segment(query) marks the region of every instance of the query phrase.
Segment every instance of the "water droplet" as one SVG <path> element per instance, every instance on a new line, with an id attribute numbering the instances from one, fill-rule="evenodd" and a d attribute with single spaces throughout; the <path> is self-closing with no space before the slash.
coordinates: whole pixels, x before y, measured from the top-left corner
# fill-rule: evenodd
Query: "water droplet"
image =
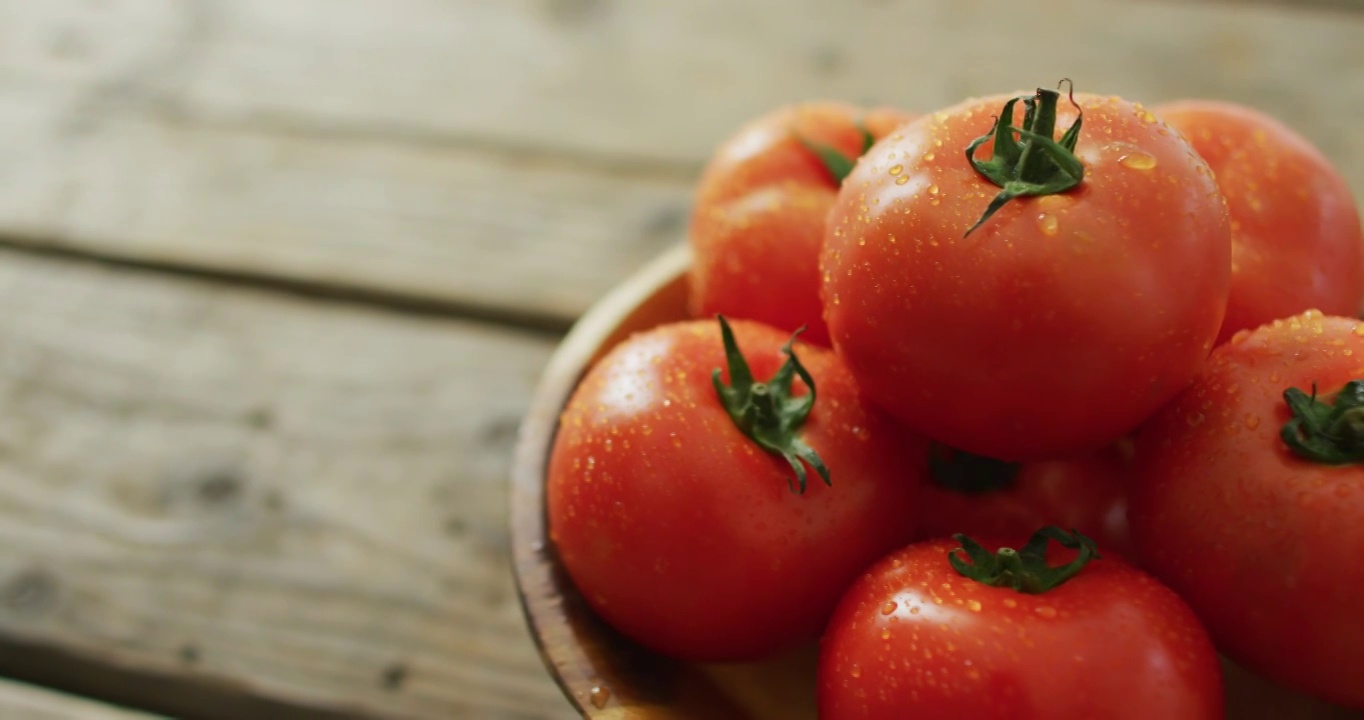
<path id="1" fill-rule="evenodd" d="M 1051 236 L 1055 236 L 1059 230 L 1059 221 L 1057 217 L 1049 213 L 1043 213 L 1038 216 L 1037 221 L 1038 228 L 1044 235 Z"/>
<path id="2" fill-rule="evenodd" d="M 927 161 L 931 161 L 935 159 L 935 153 L 929 152 L 923 155 L 923 160 Z"/>
<path id="3" fill-rule="evenodd" d="M 1048 606 L 1041 606 L 1036 608 L 1035 612 L 1042 617 L 1050 619 L 1057 617 L 1057 611 L 1054 607 Z"/>
<path id="4" fill-rule="evenodd" d="M 915 605 L 917 606 L 911 606 L 910 610 L 910 614 L 917 614 L 921 611 L 920 610 L 919 606 Z"/>
<path id="5" fill-rule="evenodd" d="M 1137 170 L 1150 170 L 1156 167 L 1157 163 L 1157 158 L 1147 153 L 1138 151 L 1123 156 L 1119 158 L 1119 163 L 1125 167 Z"/>
<path id="6" fill-rule="evenodd" d="M 881 615 L 890 615 L 894 613 L 898 606 L 897 601 L 892 600 L 885 603 L 881 609 Z"/>
<path id="7" fill-rule="evenodd" d="M 909 176 L 905 175 L 901 175 L 895 181 L 897 185 L 903 185 L 909 182 Z"/>
<path id="8" fill-rule="evenodd" d="M 1259 417 L 1253 414 L 1246 414 L 1244 418 L 1244 423 L 1246 428 L 1252 430 L 1256 429 L 1260 425 L 1260 421 Z"/>
<path id="9" fill-rule="evenodd" d="M 939 194 L 940 190 L 939 186 L 936 184 L 932 184 L 928 189 L 929 195 L 935 195 Z"/>
<path id="10" fill-rule="evenodd" d="M 967 607 L 970 611 L 975 612 L 980 612 L 982 609 L 982 604 L 978 601 L 973 599 L 967 601 Z"/>
<path id="11" fill-rule="evenodd" d="M 882 640 L 889 640 L 891 637 L 891 631 L 887 628 L 882 631 L 881 636 Z"/>
<path id="12" fill-rule="evenodd" d="M 851 668 L 850 673 L 853 678 L 858 678 L 862 675 L 862 671 L 859 665 L 854 664 Z"/>
<path id="13" fill-rule="evenodd" d="M 1017 608 L 1017 601 L 1012 598 L 1007 598 L 1003 600 L 1004 606 L 1010 608 Z"/>
<path id="14" fill-rule="evenodd" d="M 889 169 L 889 174 L 893 176 L 899 175 L 903 172 L 904 168 L 902 164 L 898 164 L 893 166 Z"/>
<path id="15" fill-rule="evenodd" d="M 1157 119 L 1155 115 L 1148 110 L 1141 110 L 1141 118 L 1145 123 L 1150 124 L 1156 122 Z"/>
<path id="16" fill-rule="evenodd" d="M 605 707 L 611 698 L 611 692 L 606 686 L 593 686 L 589 692 L 591 704 L 597 709 L 601 709 Z"/>

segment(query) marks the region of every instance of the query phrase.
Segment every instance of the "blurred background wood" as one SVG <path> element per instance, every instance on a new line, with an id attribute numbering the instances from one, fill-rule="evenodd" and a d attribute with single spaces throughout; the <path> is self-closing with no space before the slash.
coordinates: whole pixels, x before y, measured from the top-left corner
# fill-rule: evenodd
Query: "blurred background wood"
<path id="1" fill-rule="evenodd" d="M 155 716 L 138 712 L 130 711 L 26 685 L 0 680 L 0 716 L 10 720 L 158 720 Z"/>
<path id="2" fill-rule="evenodd" d="M 0 291 L 9 303 L 0 334 L 0 673 L 179 717 L 540 719 L 571 716 L 526 636 L 511 590 L 505 531 L 506 475 L 516 423 L 558 334 L 599 295 L 684 233 L 691 184 L 711 149 L 746 120 L 787 102 L 826 97 L 930 110 L 961 98 L 1074 78 L 1080 87 L 1153 103 L 1196 95 L 1252 103 L 1290 123 L 1331 155 L 1364 198 L 1364 51 L 1364 15 L 1346 5 L 1196 0 L 914 0 L 687 0 L 0 0 Z"/>

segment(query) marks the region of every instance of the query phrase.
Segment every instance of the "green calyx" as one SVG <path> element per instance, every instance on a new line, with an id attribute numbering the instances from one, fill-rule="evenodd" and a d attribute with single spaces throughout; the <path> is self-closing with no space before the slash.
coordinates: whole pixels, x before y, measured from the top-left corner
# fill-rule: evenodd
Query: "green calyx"
<path id="1" fill-rule="evenodd" d="M 1020 464 L 978 455 L 955 449 L 936 443 L 931 443 L 929 450 L 930 479 L 937 485 L 945 489 L 964 494 L 973 495 L 1007 489 L 1014 483 L 1021 468 Z"/>
<path id="2" fill-rule="evenodd" d="M 1002 189 L 992 200 L 980 218 L 966 232 L 967 237 L 1008 202 L 1018 197 L 1058 194 L 1078 186 L 1084 177 L 1084 167 L 1074 152 L 1082 125 L 1083 111 L 1058 142 L 1054 138 L 1057 104 L 1060 94 L 1056 91 L 1039 88 L 1034 96 L 1021 96 L 1009 99 L 990 132 L 974 140 L 966 150 L 966 157 L 977 172 Z M 980 160 L 975 157 L 975 149 L 994 138 L 992 158 Z M 1025 113 L 1021 129 L 1012 125 L 1015 105 L 1021 99 L 1025 105 Z M 1080 109 L 1073 99 L 1073 85 L 1069 95 L 1071 104 Z"/>
<path id="3" fill-rule="evenodd" d="M 1364 380 L 1353 380 L 1346 383 L 1330 402 L 1323 402 L 1317 399 L 1317 388 L 1313 383 L 1311 396 L 1296 388 L 1288 388 L 1283 395 L 1292 416 L 1281 428 L 1281 437 L 1290 450 L 1302 458 L 1324 464 L 1339 465 L 1364 461 Z"/>
<path id="4" fill-rule="evenodd" d="M 738 347 L 729 324 L 723 316 L 719 318 L 731 385 L 724 385 L 720 368 L 713 370 L 712 379 L 722 405 L 740 430 L 766 451 L 782 456 L 790 465 L 796 477 L 788 483 L 794 493 L 804 493 L 807 483 L 807 465 L 817 473 L 826 485 L 831 485 L 829 470 L 815 451 L 800 438 L 797 431 L 807 418 L 815 403 L 816 393 L 814 380 L 795 355 L 792 344 L 801 331 L 797 331 L 782 349 L 788 359 L 767 382 L 756 382 L 745 358 Z M 793 380 L 798 375 L 810 391 L 797 398 L 792 393 Z"/>
<path id="5" fill-rule="evenodd" d="M 862 137 L 862 146 L 856 157 L 849 157 L 837 149 L 829 145 L 813 142 L 796 133 L 797 140 L 805 147 L 817 156 L 834 181 L 836 185 L 840 186 L 856 165 L 857 159 L 866 153 L 874 144 L 876 140 L 867 128 L 859 122 L 856 126 Z"/>
<path id="6" fill-rule="evenodd" d="M 1005 547 L 992 554 L 978 543 L 965 535 L 957 534 L 952 537 L 962 546 L 949 551 L 949 562 L 958 573 L 973 580 L 995 587 L 1009 587 L 1019 592 L 1030 594 L 1040 594 L 1059 586 L 1074 577 L 1093 559 L 1101 557 L 1093 541 L 1075 530 L 1068 533 L 1054 526 L 1047 526 L 1038 530 L 1021 550 Z M 1049 543 L 1052 539 L 1065 547 L 1079 550 L 1077 557 L 1066 565 L 1054 567 L 1047 564 L 1046 553 Z M 963 551 L 970 563 L 960 556 Z"/>

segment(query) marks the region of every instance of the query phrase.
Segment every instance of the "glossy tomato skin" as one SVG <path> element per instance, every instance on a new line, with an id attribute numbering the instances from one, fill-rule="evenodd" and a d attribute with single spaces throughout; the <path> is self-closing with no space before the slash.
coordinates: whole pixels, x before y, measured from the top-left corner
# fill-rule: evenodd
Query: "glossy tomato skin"
<path id="1" fill-rule="evenodd" d="M 1364 324 L 1352 318 L 1334 318 L 1311 312 L 1238 334 L 1214 352 L 1209 363 L 1191 387 L 1140 430 L 1129 510 L 1138 556 L 1146 567 L 1180 593 L 1199 615 L 1224 653 L 1249 669 L 1273 681 L 1337 703 L 1364 709 L 1364 624 L 1360 616 L 1364 572 L 1364 469 L 1358 465 L 1327 466 L 1300 459 L 1289 451 L 1278 435 L 1289 414 L 1281 394 L 1290 386 L 1309 392 L 1315 382 L 1323 398 L 1338 391 L 1347 381 L 1364 377 Z"/>
<path id="2" fill-rule="evenodd" d="M 815 380 L 818 398 L 800 433 L 830 469 L 832 486 L 824 486 L 814 473 L 803 496 L 788 489 L 793 473 L 786 461 L 763 451 L 740 432 L 719 403 L 710 372 L 726 363 L 716 322 L 694 321 L 663 326 L 634 336 L 615 348 L 588 372 L 565 409 L 550 458 L 547 499 L 551 537 L 568 572 L 590 606 L 613 627 L 647 647 L 672 657 L 703 661 L 752 660 L 815 638 L 846 585 L 873 561 L 912 538 L 918 488 L 925 466 L 924 442 L 905 438 L 900 427 L 862 401 L 851 376 L 829 349 L 797 343 L 796 352 Z M 769 378 L 781 363 L 788 334 L 765 325 L 737 320 L 730 323 L 757 379 Z"/>
<path id="3" fill-rule="evenodd" d="M 962 533 L 972 537 L 1026 537 L 1038 528 L 1047 525 L 1078 530 L 1094 540 L 1103 551 L 1129 556 L 1132 551 L 1127 515 L 1127 490 L 1130 471 L 1130 452 L 1125 441 L 1098 452 L 1062 459 L 1022 463 L 1011 483 L 1002 488 L 970 493 L 946 487 L 931 478 L 924 483 L 920 500 L 919 539 L 939 539 Z"/>
<path id="4" fill-rule="evenodd" d="M 1189 382 L 1212 348 L 1226 305 L 1230 266 L 1230 236 L 1225 204 L 1208 168 L 1183 138 L 1141 107 L 1118 99 L 1076 94 L 1086 115 L 1075 153 L 1086 167 L 1083 183 L 1063 194 L 1013 200 L 967 237 L 963 237 L 998 190 L 968 164 L 963 151 L 973 139 L 988 132 L 1006 97 L 969 101 L 905 125 L 867 153 L 845 183 L 830 214 L 822 261 L 826 316 L 834 343 L 869 395 L 916 430 L 957 449 L 1007 460 L 1047 459 L 1103 448 L 1129 432 Z M 1057 130 L 1069 127 L 1076 115 L 1063 101 Z M 976 155 L 988 158 L 989 142 Z"/>
<path id="5" fill-rule="evenodd" d="M 851 587 L 839 605 L 822 640 L 817 676 L 820 720 L 962 720 L 1056 720 L 1103 719 L 1221 720 L 1224 714 L 1221 678 L 1216 651 L 1191 611 L 1171 590 L 1120 560 L 1106 558 L 1092 561 L 1076 577 L 1042 594 L 1029 595 L 1007 588 L 991 587 L 959 575 L 947 562 L 947 553 L 958 544 L 946 539 L 912 545 L 883 559 Z M 1002 543 L 983 544 L 993 552 Z"/>
<path id="6" fill-rule="evenodd" d="M 857 125 L 860 121 L 875 138 L 881 138 L 912 117 L 889 107 L 867 110 L 834 102 L 815 102 L 781 108 L 749 123 L 717 150 L 703 174 L 696 190 L 689 239 L 695 257 L 690 273 L 690 309 L 695 317 L 708 317 L 718 314 L 761 321 L 788 331 L 807 325 L 806 341 L 829 345 L 821 301 L 818 262 L 827 214 L 839 186 L 815 153 L 800 142 L 799 137 L 834 148 L 853 159 L 862 153 L 863 138 Z"/>
<path id="7" fill-rule="evenodd" d="M 1364 243 L 1358 210 L 1349 185 L 1329 160 L 1303 137 L 1274 118 L 1242 105 L 1208 100 L 1191 100 L 1157 106 L 1154 112 L 1183 134 L 1210 166 L 1227 201 L 1231 221 L 1232 275 L 1228 308 L 1218 340 L 1219 345 L 1236 332 L 1313 309 L 1336 315 L 1356 315 L 1364 290 Z"/>

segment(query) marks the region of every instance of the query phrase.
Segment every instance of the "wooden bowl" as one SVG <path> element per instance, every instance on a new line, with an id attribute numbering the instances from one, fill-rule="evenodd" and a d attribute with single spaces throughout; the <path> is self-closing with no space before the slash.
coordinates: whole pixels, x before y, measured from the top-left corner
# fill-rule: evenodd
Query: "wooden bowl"
<path id="1" fill-rule="evenodd" d="M 511 478 L 511 536 L 515 573 L 526 618 L 546 666 L 575 708 L 592 720 L 815 720 L 814 684 L 815 648 L 810 647 L 766 663 L 738 665 L 701 665 L 677 662 L 647 651 L 616 633 L 592 612 L 567 576 L 548 538 L 544 493 L 548 458 L 561 410 L 588 367 L 628 335 L 667 322 L 686 319 L 686 272 L 691 258 L 687 246 L 678 246 L 664 254 L 612 291 L 579 320 L 549 362 L 520 431 Z M 1229 717 L 1241 720 L 1336 720 L 1363 716 L 1279 689 L 1225 662 Z"/>
<path id="2" fill-rule="evenodd" d="M 546 665 L 573 705 L 587 718 L 619 720 L 766 720 L 815 718 L 812 682 L 815 655 L 812 647 L 764 664 L 715 666 L 678 663 L 644 650 L 607 627 L 587 606 L 562 567 L 548 538 L 544 491 L 548 457 L 562 407 L 589 366 L 628 335 L 662 323 L 686 318 L 686 273 L 691 254 L 685 245 L 665 253 L 608 294 L 578 321 L 549 362 L 521 428 L 511 476 L 511 536 L 515 572 L 527 621 Z"/>

